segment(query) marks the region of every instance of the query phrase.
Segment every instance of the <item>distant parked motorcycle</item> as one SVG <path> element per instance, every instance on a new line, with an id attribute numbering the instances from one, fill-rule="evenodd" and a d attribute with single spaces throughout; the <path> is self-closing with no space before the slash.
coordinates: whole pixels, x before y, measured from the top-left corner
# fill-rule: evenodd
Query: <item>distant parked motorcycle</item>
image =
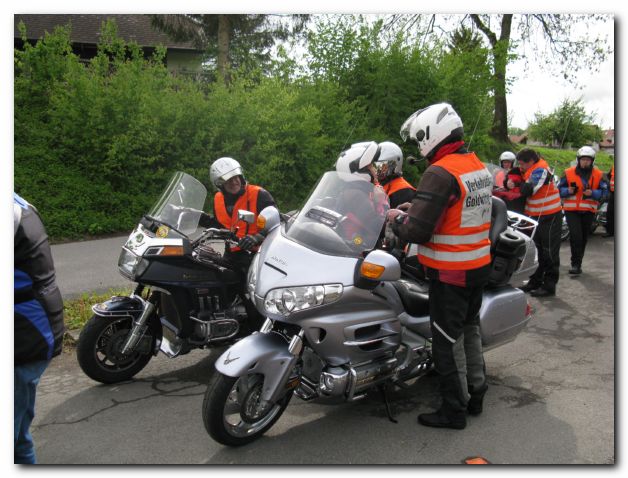
<path id="1" fill-rule="evenodd" d="M 377 248 L 385 218 L 384 191 L 363 180 L 356 186 L 335 172 L 327 172 L 321 179 L 299 212 L 285 223 L 280 223 L 278 211 L 271 206 L 260 213 L 269 233 L 249 270 L 248 287 L 258 309 L 267 318 L 261 329 L 230 347 L 215 363 L 216 370 L 207 388 L 202 409 L 204 425 L 212 438 L 222 444 L 232 446 L 244 445 L 260 437 L 279 419 L 294 394 L 305 401 L 320 397 L 333 397 L 351 401 L 359 400 L 371 389 L 392 385 L 402 385 L 426 373 L 432 366 L 428 284 L 417 271 L 415 251 L 410 249 L 400 261 L 388 251 Z M 531 318 L 531 309 L 523 292 L 509 284 L 514 275 L 529 276 L 537 267 L 536 249 L 532 240 L 537 223 L 524 215 L 511 216 L 511 224 L 521 223 L 531 228 L 526 234 L 509 225 L 509 219 L 504 202 L 495 198 L 490 234 L 493 260 L 490 285 L 485 291 L 480 316 L 483 345 L 487 350 L 515 339 Z"/>
<path id="2" fill-rule="evenodd" d="M 90 378 L 103 383 L 113 383 L 128 380 L 145 367 L 152 357 L 160 351 L 169 357 L 175 357 L 186 353 L 195 348 L 204 348 L 228 344 L 258 328 L 261 320 L 249 327 L 252 317 L 261 318 L 253 306 L 245 297 L 244 275 L 219 252 L 228 244 L 237 244 L 234 232 L 226 229 L 205 229 L 195 240 L 190 237 L 196 231 L 207 194 L 206 188 L 194 177 L 177 171 L 151 211 L 143 217 L 122 248 L 118 263 L 120 274 L 138 284 L 130 296 L 116 296 L 107 301 L 93 306 L 93 315 L 81 332 L 77 346 L 77 357 L 80 367 Z M 246 211 L 243 215 L 250 220 L 251 213 Z"/>

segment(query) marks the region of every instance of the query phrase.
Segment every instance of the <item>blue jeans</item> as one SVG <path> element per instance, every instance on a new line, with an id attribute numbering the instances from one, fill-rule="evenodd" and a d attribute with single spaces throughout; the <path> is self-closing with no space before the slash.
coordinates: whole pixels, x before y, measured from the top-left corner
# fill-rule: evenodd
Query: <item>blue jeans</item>
<path id="1" fill-rule="evenodd" d="M 14 366 L 14 464 L 35 464 L 35 454 L 33 441 L 30 432 L 30 426 L 34 417 L 34 411 L 37 385 L 41 376 L 50 362 L 51 361 L 44 360 L 17 366 Z"/>

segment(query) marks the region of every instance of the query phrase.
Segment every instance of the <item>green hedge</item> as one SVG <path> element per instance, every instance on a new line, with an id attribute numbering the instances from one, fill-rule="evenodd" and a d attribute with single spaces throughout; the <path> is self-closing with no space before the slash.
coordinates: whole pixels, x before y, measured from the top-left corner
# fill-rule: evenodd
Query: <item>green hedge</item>
<path id="1" fill-rule="evenodd" d="M 169 74 L 163 64 L 165 51 L 159 48 L 152 59 L 144 60 L 139 46 L 119 40 L 113 22 L 103 26 L 98 55 L 86 66 L 71 51 L 68 28 L 59 28 L 34 45 L 15 51 L 14 123 L 14 189 L 39 208 L 51 238 L 59 240 L 130 230 L 158 197 L 174 170 L 187 171 L 209 186 L 208 168 L 212 161 L 222 156 L 232 156 L 242 163 L 247 179 L 270 190 L 283 211 L 299 206 L 323 171 L 331 169 L 340 151 L 354 142 L 370 139 L 399 141 L 399 125 L 417 108 L 436 101 L 451 101 L 465 120 L 467 139 L 483 158 L 498 148 L 487 137 L 491 119 L 488 77 L 483 56 L 455 55 L 436 49 L 425 55 L 420 45 L 406 44 L 399 37 L 388 48 L 370 41 L 379 29 L 362 28 L 355 42 L 337 42 L 353 62 L 348 68 L 333 69 L 337 63 L 327 50 L 311 52 L 311 69 L 299 73 L 291 62 L 279 63 L 270 74 L 255 73 L 242 78 L 235 71 L 231 85 L 199 83 Z M 349 35 L 349 26 L 344 32 L 322 28 L 311 40 L 325 45 L 330 35 Z M 406 167 L 406 175 L 412 183 L 418 182 L 422 168 Z M 403 146 L 406 154 L 416 154 L 416 148 Z M 473 77 L 473 81 L 460 82 L 464 73 Z"/>

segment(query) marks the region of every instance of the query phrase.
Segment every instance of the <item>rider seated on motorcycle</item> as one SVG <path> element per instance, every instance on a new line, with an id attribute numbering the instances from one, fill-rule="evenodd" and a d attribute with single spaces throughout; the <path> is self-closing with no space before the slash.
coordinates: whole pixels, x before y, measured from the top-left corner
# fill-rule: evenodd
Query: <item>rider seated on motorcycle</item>
<path id="1" fill-rule="evenodd" d="M 344 199 L 338 203 L 345 204 L 351 204 L 351 211 L 336 211 L 345 215 L 345 219 L 340 226 L 339 234 L 348 241 L 363 241 L 365 234 L 369 234 L 372 229 L 369 225 L 371 221 L 375 221 L 384 216 L 389 208 L 388 198 L 383 188 L 379 185 L 377 171 L 375 164 L 381 153 L 381 147 L 375 142 L 354 143 L 351 148 L 341 153 L 336 162 L 335 168 L 341 179 L 347 183 L 347 187 L 342 192 Z M 372 184 L 376 185 L 374 190 Z"/>
<path id="2" fill-rule="evenodd" d="M 244 268 L 245 274 L 253 255 L 243 251 L 255 252 L 264 239 L 255 222 L 250 224 L 238 219 L 238 210 L 242 209 L 252 212 L 257 220 L 257 215 L 268 206 L 277 206 L 271 194 L 260 186 L 250 184 L 245 180 L 240 163 L 231 157 L 221 157 L 212 163 L 210 167 L 210 181 L 218 191 L 214 196 L 213 204 L 214 208 L 214 216 L 203 214 L 200 221 L 201 227 L 213 227 L 231 229 L 239 240 L 238 245 L 230 247 L 225 253 L 225 257 Z"/>
<path id="3" fill-rule="evenodd" d="M 402 168 L 403 162 L 403 155 L 400 147 L 389 141 L 379 143 L 380 151 L 380 155 L 374 164 L 377 171 L 377 179 L 389 198 L 391 208 L 396 208 L 400 205 L 406 203 L 410 203 L 415 195 L 416 189 L 403 178 Z"/>

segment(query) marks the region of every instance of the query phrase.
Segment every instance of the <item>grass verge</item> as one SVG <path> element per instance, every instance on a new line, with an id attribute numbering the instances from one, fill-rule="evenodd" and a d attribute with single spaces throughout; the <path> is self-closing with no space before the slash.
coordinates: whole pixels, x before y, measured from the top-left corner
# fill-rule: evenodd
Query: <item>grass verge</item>
<path id="1" fill-rule="evenodd" d="M 132 288 L 117 288 L 108 290 L 108 292 L 100 294 L 92 293 L 84 293 L 80 298 L 64 300 L 64 319 L 65 325 L 68 330 L 81 329 L 93 314 L 91 307 L 97 303 L 106 301 L 115 295 L 128 295 L 132 292 Z"/>

